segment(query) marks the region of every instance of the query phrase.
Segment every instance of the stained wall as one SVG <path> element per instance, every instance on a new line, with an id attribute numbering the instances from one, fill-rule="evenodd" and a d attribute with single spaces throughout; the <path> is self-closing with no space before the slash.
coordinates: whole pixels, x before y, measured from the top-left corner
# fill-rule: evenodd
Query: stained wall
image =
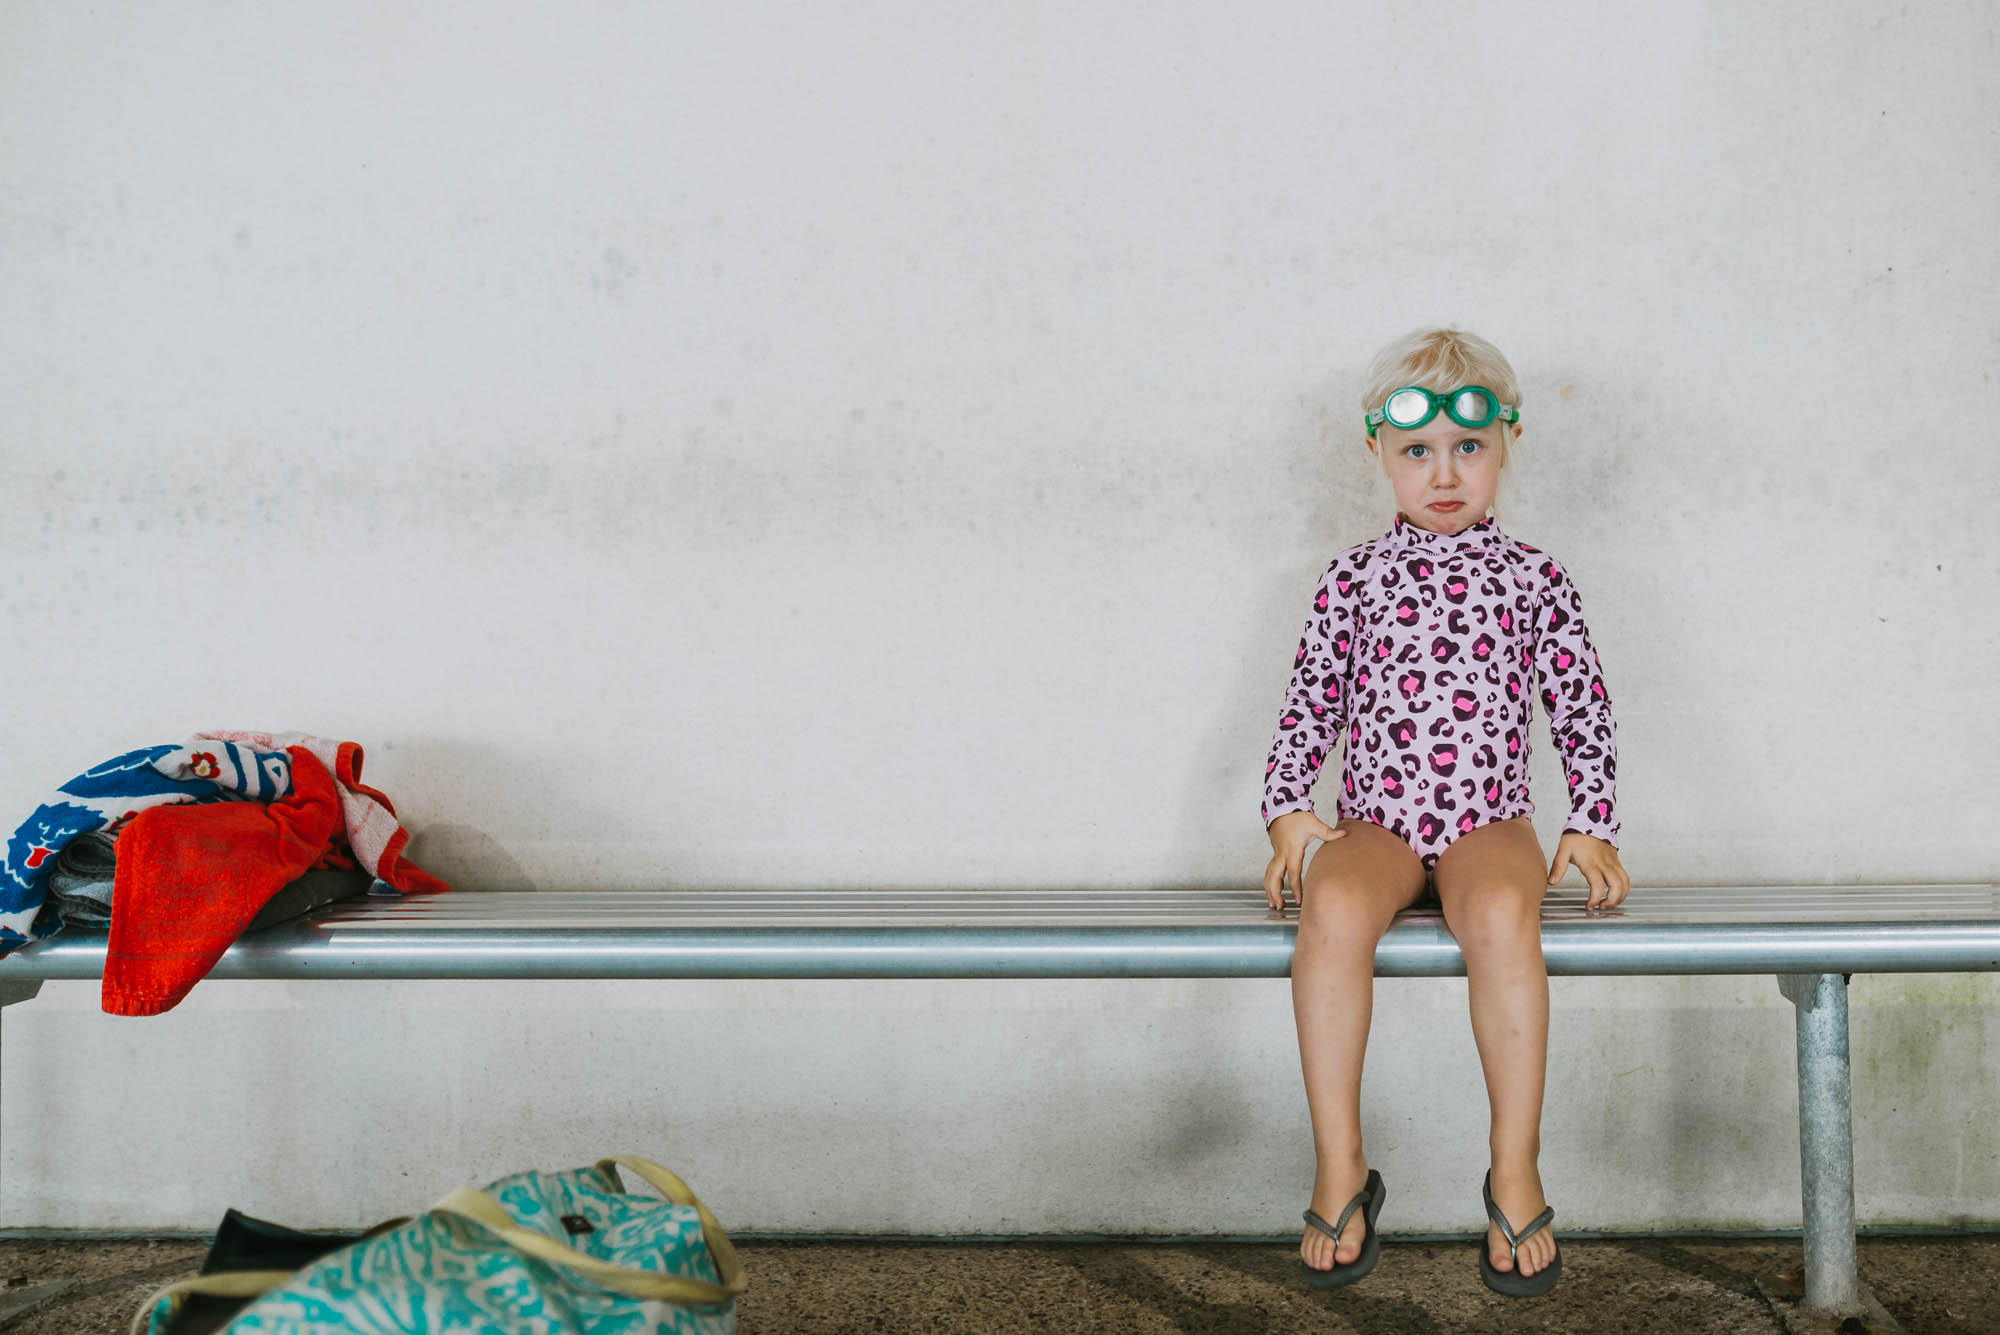
<path id="1" fill-rule="evenodd" d="M 1560 555 L 1579 583 L 1618 709 L 1626 861 L 1641 884 L 1993 881 L 1996 456 L 1996 31 L 1990 6 L 1039 5 L 947 6 L 879 4 L 9 5 L 0 15 L 0 599 L 13 652 L 0 657 L 0 809 L 23 812 L 68 775 L 119 751 L 221 725 L 352 737 L 418 836 L 417 859 L 465 888 L 1248 885 L 1269 851 L 1255 813 L 1263 761 L 1309 592 L 1331 553 L 1382 531 L 1391 505 L 1359 442 L 1359 373 L 1375 346 L 1417 325 L 1459 322 L 1500 342 L 1523 374 L 1526 430 L 1500 509 L 1507 529 Z M 163 1020 L 109 1020 L 78 983 L 6 1012 L 0 1225 L 205 1228 L 231 1203 L 305 1224 L 372 1221 L 477 1176 L 631 1148 L 678 1164 L 738 1227 L 800 1232 L 1284 1232 L 1301 1208 L 1311 1161 L 1283 984 L 209 985 Z M 1767 979 L 1557 982 L 1546 1171 L 1572 1227 L 1782 1227 L 1797 1218 L 1789 1009 Z M 1986 1119 L 2000 994 L 1991 978 L 1856 980 L 1857 1165 L 1864 1222 L 2000 1222 L 2000 1158 Z M 1474 1222 L 1484 1117 L 1458 983 L 1380 985 L 1368 1131 L 1408 1229 Z M 1542 751 L 1543 840 L 1561 829 L 1562 782 Z"/>

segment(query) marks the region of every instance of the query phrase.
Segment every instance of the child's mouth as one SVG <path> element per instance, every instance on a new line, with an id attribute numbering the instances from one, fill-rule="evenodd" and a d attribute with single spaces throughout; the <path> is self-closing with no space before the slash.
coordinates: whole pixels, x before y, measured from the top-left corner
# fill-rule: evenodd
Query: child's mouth
<path id="1" fill-rule="evenodd" d="M 1464 502 L 1452 501 L 1443 501 L 1430 504 L 1429 508 L 1441 512 L 1447 513 L 1455 511 L 1463 507 Z"/>

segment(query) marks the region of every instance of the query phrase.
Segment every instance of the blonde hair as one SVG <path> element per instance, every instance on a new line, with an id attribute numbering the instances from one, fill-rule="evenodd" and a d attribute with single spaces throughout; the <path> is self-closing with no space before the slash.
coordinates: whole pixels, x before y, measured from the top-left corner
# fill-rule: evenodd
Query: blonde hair
<path id="1" fill-rule="evenodd" d="M 1495 393 L 1503 405 L 1521 408 L 1519 380 L 1505 356 L 1490 342 L 1470 332 L 1449 328 L 1418 331 L 1393 342 L 1377 353 L 1368 370 L 1362 405 L 1364 413 L 1380 408 L 1393 390 L 1415 385 L 1438 393 L 1469 385 L 1481 385 Z"/>

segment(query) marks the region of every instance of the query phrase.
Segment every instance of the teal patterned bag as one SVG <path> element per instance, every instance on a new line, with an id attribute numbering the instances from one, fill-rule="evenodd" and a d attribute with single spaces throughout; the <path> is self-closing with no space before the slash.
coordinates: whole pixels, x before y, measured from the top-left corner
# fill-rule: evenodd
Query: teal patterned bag
<path id="1" fill-rule="evenodd" d="M 734 1335 L 736 1298 L 747 1284 L 739 1259 L 717 1220 L 678 1177 L 648 1160 L 621 1157 L 568 1173 L 523 1173 L 496 1181 L 484 1192 L 456 1191 L 426 1215 L 325 1257 L 272 1287 L 227 1325 L 226 1335 L 437 1335 L 478 1332 L 504 1335 Z M 214 1276 L 177 1285 L 157 1295 L 134 1323 L 134 1331 L 165 1331 L 180 1293 L 198 1292 Z M 657 1188 L 666 1200 L 624 1192 L 616 1168 L 625 1167 Z"/>

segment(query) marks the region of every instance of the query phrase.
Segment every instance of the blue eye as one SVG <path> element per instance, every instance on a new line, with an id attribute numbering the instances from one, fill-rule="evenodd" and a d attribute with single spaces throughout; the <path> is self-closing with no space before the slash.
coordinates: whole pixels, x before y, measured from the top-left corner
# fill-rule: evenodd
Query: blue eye
<path id="1" fill-rule="evenodd" d="M 1419 444 L 1410 446 L 1405 452 L 1411 459 L 1421 459 L 1427 456 L 1428 447 L 1424 445 Z"/>
<path id="2" fill-rule="evenodd" d="M 1459 448 L 1462 453 L 1469 455 L 1477 453 L 1483 445 L 1478 439 L 1467 439 L 1459 442 Z"/>

